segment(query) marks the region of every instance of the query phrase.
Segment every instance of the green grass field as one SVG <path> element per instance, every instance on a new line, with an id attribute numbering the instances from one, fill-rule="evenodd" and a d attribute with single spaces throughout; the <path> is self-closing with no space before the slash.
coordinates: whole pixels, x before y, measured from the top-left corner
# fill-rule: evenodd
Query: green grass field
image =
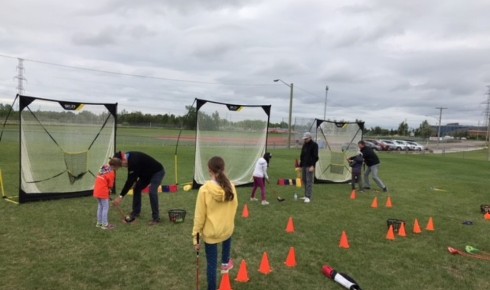
<path id="1" fill-rule="evenodd" d="M 327 264 L 357 280 L 363 289 L 483 289 L 489 286 L 490 261 L 450 255 L 447 250 L 448 245 L 462 250 L 468 244 L 490 253 L 490 221 L 485 221 L 479 211 L 480 204 L 490 204 L 490 162 L 485 161 L 485 152 L 465 152 L 465 154 L 423 155 L 380 153 L 381 164 L 380 177 L 388 185 L 394 208 L 385 208 L 386 194 L 374 190 L 359 194 L 356 200 L 350 200 L 350 184 L 315 184 L 312 204 L 306 204 L 293 200 L 293 194 L 303 190 L 293 187 L 268 186 L 268 198 L 271 204 L 266 207 L 248 201 L 251 188 L 239 188 L 239 206 L 232 249 L 235 266 L 230 277 L 235 279 L 241 259 L 246 259 L 251 281 L 245 284 L 232 281 L 232 289 L 345 289 L 321 275 L 321 267 Z M 196 191 L 186 192 L 181 190 L 176 194 L 161 193 L 159 204 L 164 223 L 153 228 L 147 225 L 151 215 L 148 198 L 144 196 L 142 216 L 137 224 L 123 225 L 117 210 L 111 208 L 110 221 L 118 226 L 111 232 L 95 228 L 96 202 L 90 197 L 14 205 L 6 201 L 0 202 L 0 209 L 3 219 L 0 228 L 1 249 L 0 254 L 1 289 L 196 289 L 196 255 L 192 248 L 191 231 Z M 118 129 L 118 150 L 137 150 L 147 152 L 162 161 L 168 171 L 163 184 L 174 184 L 174 142 L 157 140 L 157 136 L 178 135 L 178 131 L 131 129 Z M 4 187 L 8 195 L 16 195 L 18 179 L 18 154 L 14 137 L 1 142 L 0 168 L 3 174 Z M 298 158 L 299 150 L 274 149 L 269 173 L 272 181 L 282 178 L 295 178 L 294 159 Z M 181 184 L 193 180 L 194 147 L 186 144 L 178 150 L 178 179 Z M 408 237 L 389 241 L 385 239 L 387 218 L 406 219 Z M 168 223 L 167 211 L 172 208 L 183 208 L 188 211 L 183 224 Z M 423 230 L 432 216 L 437 230 L 416 235 L 412 234 L 413 221 L 417 217 Z M 266 277 L 258 272 L 262 253 L 267 251 L 274 272 Z M 284 264 L 290 247 L 295 247 L 298 267 L 288 269 Z M 347 232 L 351 249 L 339 249 L 339 240 L 343 229 Z M 206 289 L 204 251 L 200 257 L 201 289 Z M 290 215 L 295 220 L 296 232 L 288 235 L 285 230 Z M 241 215 L 245 202 L 249 206 L 250 218 L 244 219 Z M 118 190 L 122 186 L 126 173 L 124 168 L 119 173 Z M 379 200 L 379 208 L 374 209 L 369 206 L 376 195 Z M 127 197 L 122 206 L 128 212 L 132 201 Z M 462 225 L 467 219 L 475 223 L 471 226 Z M 283 202 L 276 202 L 277 195 L 287 199 Z"/>

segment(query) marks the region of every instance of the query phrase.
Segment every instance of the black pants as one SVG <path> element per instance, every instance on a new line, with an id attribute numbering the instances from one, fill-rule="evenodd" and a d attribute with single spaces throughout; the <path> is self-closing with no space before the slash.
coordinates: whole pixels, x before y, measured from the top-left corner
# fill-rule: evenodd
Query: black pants
<path id="1" fill-rule="evenodd" d="M 133 203 L 132 207 L 133 209 L 131 215 L 135 217 L 139 216 L 141 211 L 141 193 L 143 189 L 150 185 L 149 191 L 149 195 L 152 212 L 152 219 L 155 221 L 160 221 L 159 207 L 158 194 L 158 188 L 161 184 L 165 175 L 165 170 L 160 171 L 155 173 L 148 179 L 138 179 L 134 187 L 133 192 Z"/>

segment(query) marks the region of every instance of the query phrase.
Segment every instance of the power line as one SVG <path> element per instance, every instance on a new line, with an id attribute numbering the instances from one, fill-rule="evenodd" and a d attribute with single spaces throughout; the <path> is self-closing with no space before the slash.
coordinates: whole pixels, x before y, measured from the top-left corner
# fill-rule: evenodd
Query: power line
<path id="1" fill-rule="evenodd" d="M 236 83 L 227 83 L 209 82 L 193 80 L 180 79 L 160 77 L 152 76 L 137 74 L 123 73 L 106 70 L 96 69 L 84 67 L 77 66 L 73 66 L 50 62 L 32 59 L 22 58 L 25 61 L 47 65 L 78 70 L 88 71 L 93 72 L 109 74 L 122 76 L 142 78 L 169 81 L 190 83 L 201 84 L 213 85 L 236 86 L 271 86 L 271 84 L 258 84 Z M 0 57 L 14 59 L 20 59 L 17 57 L 9 56 L 9 55 L 0 54 Z"/>

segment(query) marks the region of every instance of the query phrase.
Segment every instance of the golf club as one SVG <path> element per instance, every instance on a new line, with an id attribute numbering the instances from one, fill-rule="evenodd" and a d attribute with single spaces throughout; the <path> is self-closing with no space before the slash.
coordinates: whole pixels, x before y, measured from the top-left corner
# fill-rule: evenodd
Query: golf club
<path id="1" fill-rule="evenodd" d="M 196 251 L 196 289 L 199 290 L 199 254 L 200 252 L 199 247 Z M 199 237 L 199 233 L 197 233 L 197 238 L 196 236 L 197 241 L 197 245 L 201 244 L 200 243 Z"/>

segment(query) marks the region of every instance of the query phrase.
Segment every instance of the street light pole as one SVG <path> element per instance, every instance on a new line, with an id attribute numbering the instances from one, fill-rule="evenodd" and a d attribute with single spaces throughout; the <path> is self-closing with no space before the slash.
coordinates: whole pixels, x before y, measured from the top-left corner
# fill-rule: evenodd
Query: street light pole
<path id="1" fill-rule="evenodd" d="M 290 88 L 290 96 L 289 109 L 288 128 L 288 149 L 292 148 L 291 147 L 291 140 L 292 122 L 292 113 L 293 95 L 294 85 L 293 83 L 289 84 L 280 79 L 275 79 L 274 82 L 278 82 L 279 81 Z"/>
<path id="2" fill-rule="evenodd" d="M 439 107 L 435 108 L 440 110 L 439 118 L 438 131 L 438 145 L 440 142 L 441 126 L 442 110 L 446 109 L 448 108 L 442 107 Z"/>
<path id="3" fill-rule="evenodd" d="M 326 120 L 326 114 L 327 100 L 328 92 L 329 88 L 327 84 L 326 88 L 325 97 L 324 112 L 323 120 Z"/>

